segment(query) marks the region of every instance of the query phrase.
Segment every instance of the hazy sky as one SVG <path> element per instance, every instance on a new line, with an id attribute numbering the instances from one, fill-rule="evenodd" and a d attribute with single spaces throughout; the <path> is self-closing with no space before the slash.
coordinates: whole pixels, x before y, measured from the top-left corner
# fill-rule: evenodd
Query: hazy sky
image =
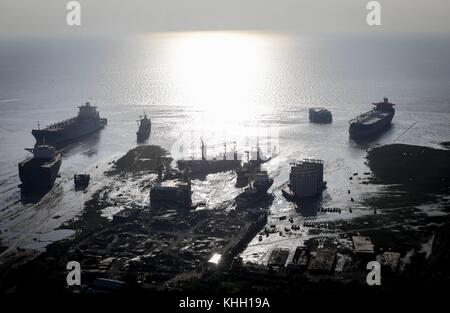
<path id="1" fill-rule="evenodd" d="M 370 0 L 80 0 L 82 7 L 82 27 L 70 27 L 66 25 L 66 0 L 0 0 L 0 35 L 14 36 L 21 35 L 44 35 L 78 33 L 127 33 L 161 31 L 203 30 L 232 29 L 290 31 L 308 34 L 312 33 L 357 32 L 371 31 L 394 32 L 450 32 L 450 0 L 380 0 L 383 26 L 369 27 L 366 23 L 366 5 Z"/>

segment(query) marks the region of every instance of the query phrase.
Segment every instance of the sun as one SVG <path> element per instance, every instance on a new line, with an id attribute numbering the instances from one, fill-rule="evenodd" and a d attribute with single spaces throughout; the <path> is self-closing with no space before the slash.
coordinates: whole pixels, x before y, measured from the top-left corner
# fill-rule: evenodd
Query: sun
<path id="1" fill-rule="evenodd" d="M 232 121 L 248 119 L 260 109 L 258 102 L 261 96 L 268 73 L 268 59 L 264 35 L 257 33 L 227 32 L 194 32 L 190 33 L 183 33 L 173 38 L 169 43 L 167 59 L 169 80 L 174 84 L 175 98 L 179 105 L 189 105 L 203 112 L 209 121 Z"/>

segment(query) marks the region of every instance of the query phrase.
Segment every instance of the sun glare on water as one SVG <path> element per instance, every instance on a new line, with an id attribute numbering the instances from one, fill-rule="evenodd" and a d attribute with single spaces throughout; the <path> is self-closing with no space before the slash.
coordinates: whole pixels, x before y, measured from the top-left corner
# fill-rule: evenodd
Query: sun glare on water
<path id="1" fill-rule="evenodd" d="M 258 101 L 264 88 L 264 83 L 267 78 L 269 64 L 264 34 L 256 33 L 224 32 L 194 32 L 181 34 L 169 42 L 167 59 L 169 66 L 168 73 L 170 79 L 174 84 L 175 91 L 178 96 L 177 102 L 182 105 L 189 105 L 203 112 L 210 122 L 243 120 L 250 119 L 252 115 L 261 109 Z"/>

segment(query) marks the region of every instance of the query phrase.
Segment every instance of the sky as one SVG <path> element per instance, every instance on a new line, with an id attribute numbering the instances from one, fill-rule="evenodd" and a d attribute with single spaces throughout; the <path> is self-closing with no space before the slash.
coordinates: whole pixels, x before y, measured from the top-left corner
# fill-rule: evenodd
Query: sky
<path id="1" fill-rule="evenodd" d="M 39 36 L 75 34 L 120 34 L 171 31 L 220 30 L 249 30 L 288 31 L 306 34 L 323 33 L 347 33 L 376 31 L 380 32 L 421 33 L 450 33 L 450 0 L 379 0 L 381 7 L 381 26 L 369 27 L 366 22 L 367 11 L 366 6 L 369 0 L 79 0 L 81 7 L 81 26 L 70 27 L 66 23 L 66 5 L 70 0 L 0 0 L 0 36 Z"/>

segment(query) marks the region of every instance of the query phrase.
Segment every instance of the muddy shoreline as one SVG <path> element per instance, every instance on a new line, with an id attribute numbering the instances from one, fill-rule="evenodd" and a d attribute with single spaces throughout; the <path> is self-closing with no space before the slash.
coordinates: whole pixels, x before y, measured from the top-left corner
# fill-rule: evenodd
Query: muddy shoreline
<path id="1" fill-rule="evenodd" d="M 8 268 L 12 261 L 0 268 L 1 277 L 0 290 L 30 293 L 37 285 L 59 293 L 65 290 L 66 263 L 70 261 L 79 261 L 83 270 L 83 287 L 88 286 L 95 278 L 106 277 L 123 280 L 131 286 L 149 289 L 159 289 L 164 286 L 175 285 L 177 280 L 201 276 L 205 271 L 208 259 L 216 252 L 222 254 L 222 264 L 229 264 L 235 255 L 241 251 L 265 223 L 266 210 L 254 209 L 226 212 L 222 210 L 192 210 L 175 207 L 152 208 L 147 205 L 121 203 L 121 197 L 111 200 L 110 194 L 116 191 L 114 186 L 107 186 L 94 193 L 91 199 L 86 202 L 81 217 L 64 224 L 62 228 L 76 229 L 76 235 L 49 245 L 46 251 L 18 268 Z M 157 146 L 140 146 L 130 151 L 123 157 L 112 163 L 112 167 L 105 174 L 124 184 L 150 174 L 155 175 L 163 159 L 167 167 L 172 160 L 163 149 Z M 124 206 L 111 220 L 101 214 L 104 209 Z M 145 192 L 149 192 L 152 180 L 138 186 Z"/>
<path id="2" fill-rule="evenodd" d="M 293 287 L 302 283 L 300 290 L 316 290 L 316 284 L 310 280 L 285 283 L 269 283 L 265 280 L 242 280 L 230 267 L 234 258 L 260 230 L 266 224 L 268 207 L 238 211 L 206 210 L 193 211 L 174 208 L 157 209 L 146 206 L 120 203 L 120 198 L 112 203 L 108 196 L 115 189 L 111 185 L 98 191 L 85 204 L 82 215 L 61 227 L 76 230 L 76 235 L 50 245 L 45 252 L 25 262 L 9 262 L 0 267 L 0 291 L 28 293 L 38 289 L 60 293 L 71 292 L 65 285 L 66 265 L 68 261 L 79 260 L 83 270 L 84 288 L 97 277 L 106 277 L 125 281 L 135 288 L 147 290 L 178 290 L 207 292 L 212 285 L 219 290 L 231 289 L 236 292 L 255 289 L 276 290 L 281 288 L 287 292 Z M 367 159 L 372 172 L 369 183 L 383 185 L 389 192 L 382 194 L 367 194 L 363 200 L 366 206 L 372 210 L 377 210 L 377 214 L 353 219 L 339 226 L 339 230 L 343 235 L 358 234 L 370 236 L 375 244 L 386 250 L 398 251 L 405 257 L 412 251 L 410 263 L 402 274 L 395 276 L 393 286 L 402 286 L 413 278 L 437 284 L 441 281 L 435 269 L 442 271 L 450 249 L 446 235 L 450 226 L 448 193 L 449 187 L 450 151 L 407 145 L 388 145 L 372 149 L 368 152 Z M 141 146 L 129 152 L 115 163 L 107 175 L 125 183 L 145 175 L 156 174 L 158 162 L 163 159 L 170 163 L 171 159 L 164 150 L 156 146 Z M 339 274 L 345 278 L 320 283 L 333 285 L 351 281 L 351 277 L 360 277 L 361 271 Z M 127 206 L 111 220 L 102 215 L 102 210 L 110 206 Z M 222 253 L 223 261 L 219 267 L 211 268 L 207 261 L 213 253 Z M 435 238 L 430 242 L 428 251 L 421 251 L 428 238 Z M 138 187 L 148 191 L 151 181 Z M 429 211 L 422 205 L 431 205 Z"/>

